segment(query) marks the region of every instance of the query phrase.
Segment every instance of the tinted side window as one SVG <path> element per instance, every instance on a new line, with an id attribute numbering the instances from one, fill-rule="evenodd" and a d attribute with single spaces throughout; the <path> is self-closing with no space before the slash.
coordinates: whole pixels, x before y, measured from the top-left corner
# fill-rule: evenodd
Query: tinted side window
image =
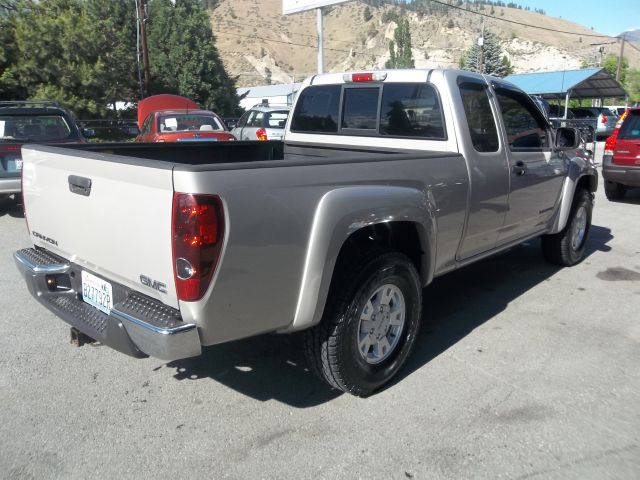
<path id="1" fill-rule="evenodd" d="M 150 133 L 152 121 L 153 121 L 153 114 L 150 114 L 143 123 L 142 127 L 141 128 L 141 132 L 139 132 L 143 135 L 146 135 Z"/>
<path id="2" fill-rule="evenodd" d="M 264 112 L 254 112 L 254 115 L 252 115 L 247 123 L 246 127 L 262 127 L 263 125 Z"/>
<path id="3" fill-rule="evenodd" d="M 343 115 L 342 120 L 342 128 L 375 130 L 377 127 L 377 111 L 379 91 L 377 86 L 372 88 L 349 88 L 344 91 Z"/>
<path id="4" fill-rule="evenodd" d="M 495 152 L 499 149 L 499 144 L 496 125 L 491 109 L 488 95 L 485 86 L 479 83 L 463 81 L 459 83 L 459 88 L 473 146 L 476 151 L 481 152 Z"/>
<path id="5" fill-rule="evenodd" d="M 497 88 L 496 93 L 505 126 L 509 148 L 513 151 L 521 150 L 540 149 L 549 147 L 548 128 L 545 121 L 541 118 L 541 114 L 535 105 L 530 101 L 528 97 L 518 92 Z"/>
<path id="6" fill-rule="evenodd" d="M 386 84 L 383 89 L 380 124 L 380 134 L 385 135 L 445 139 L 444 121 L 438 96 L 434 88 L 427 84 Z"/>
<path id="7" fill-rule="evenodd" d="M 341 89 L 341 85 L 330 85 L 328 86 L 312 86 L 303 90 L 297 104 L 292 121 L 291 130 L 300 132 L 337 133 L 338 125 L 339 108 Z"/>
<path id="8" fill-rule="evenodd" d="M 249 111 L 242 115 L 242 116 L 239 120 L 236 126 L 236 128 L 241 128 L 245 126 L 248 118 L 251 112 L 252 111 Z"/>

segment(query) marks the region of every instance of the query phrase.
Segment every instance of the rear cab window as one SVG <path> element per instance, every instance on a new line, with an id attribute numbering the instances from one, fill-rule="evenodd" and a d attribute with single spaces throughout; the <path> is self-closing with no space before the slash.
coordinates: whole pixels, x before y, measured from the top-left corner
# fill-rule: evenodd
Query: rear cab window
<path id="1" fill-rule="evenodd" d="M 491 107 L 489 99 L 486 85 L 477 81 L 468 81 L 461 77 L 458 81 L 458 86 L 462 101 L 466 119 L 472 144 L 475 150 L 482 153 L 491 152 L 497 152 L 499 148 L 499 142 L 496 124 Z"/>
<path id="2" fill-rule="evenodd" d="M 319 133 L 358 136 L 407 138 L 435 140 L 447 140 L 445 125 L 440 98 L 433 84 L 423 83 L 356 84 L 311 86 L 302 91 L 292 118 L 291 131 L 297 133 Z"/>

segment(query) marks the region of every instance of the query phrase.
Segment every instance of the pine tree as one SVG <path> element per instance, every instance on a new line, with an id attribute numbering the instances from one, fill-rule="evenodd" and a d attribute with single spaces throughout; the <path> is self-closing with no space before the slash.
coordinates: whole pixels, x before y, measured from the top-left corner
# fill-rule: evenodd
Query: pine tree
<path id="1" fill-rule="evenodd" d="M 511 73 L 513 69 L 508 59 L 503 53 L 499 41 L 499 37 L 486 29 L 484 35 L 484 44 L 482 47 L 476 44 L 466 51 L 465 55 L 462 57 L 460 65 L 465 70 L 480 72 L 480 57 L 482 51 L 483 63 L 482 73 L 502 77 Z"/>
<path id="2" fill-rule="evenodd" d="M 401 17 L 398 21 L 398 25 L 395 30 L 394 35 L 394 40 L 390 41 L 389 46 L 390 59 L 385 63 L 385 68 L 391 69 L 414 68 L 415 66 L 412 55 L 411 44 L 411 35 L 408 21 L 405 17 Z"/>
<path id="3" fill-rule="evenodd" d="M 153 93 L 176 93 L 193 99 L 201 105 L 223 115 L 238 115 L 239 102 L 233 81 L 226 72 L 214 43 L 214 39 L 208 15 L 199 0 L 150 0 L 148 4 L 150 21 L 148 28 L 148 41 Z"/>

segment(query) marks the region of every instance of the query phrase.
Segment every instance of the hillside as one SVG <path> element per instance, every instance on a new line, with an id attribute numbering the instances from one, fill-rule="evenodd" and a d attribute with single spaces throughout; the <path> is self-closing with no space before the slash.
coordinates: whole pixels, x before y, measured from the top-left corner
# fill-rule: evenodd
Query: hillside
<path id="1" fill-rule="evenodd" d="M 212 24 L 218 50 L 229 73 L 238 77 L 238 86 L 245 86 L 296 81 L 316 72 L 316 24 L 315 11 L 286 16 L 281 15 L 282 0 L 221 0 L 211 13 Z M 569 21 L 532 12 L 511 8 L 495 7 L 494 16 L 512 21 L 579 33 L 585 36 L 556 33 L 486 18 L 484 26 L 500 36 L 503 49 L 513 64 L 516 73 L 580 68 L 583 61 L 595 64 L 597 47 L 588 44 L 616 42 L 612 40 L 586 36 L 598 32 Z M 351 2 L 326 9 L 324 20 L 325 71 L 340 71 L 354 69 L 383 68 L 389 56 L 388 45 L 396 26 L 394 21 L 383 21 L 395 7 L 369 7 L 372 17 L 366 22 L 364 12 L 366 5 L 358 2 Z M 434 67 L 456 67 L 465 50 L 477 40 L 481 26 L 481 17 L 465 11 L 451 10 L 445 15 L 419 15 L 414 12 L 408 12 L 412 37 L 413 56 L 417 68 Z M 625 53 L 631 67 L 640 68 L 640 51 L 626 48 Z M 619 44 L 604 45 L 604 55 L 618 52 Z"/>

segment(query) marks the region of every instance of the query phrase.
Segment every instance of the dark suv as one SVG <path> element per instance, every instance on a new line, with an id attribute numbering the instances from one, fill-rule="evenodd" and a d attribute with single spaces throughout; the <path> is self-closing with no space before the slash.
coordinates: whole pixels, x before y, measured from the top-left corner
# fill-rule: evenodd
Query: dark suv
<path id="1" fill-rule="evenodd" d="M 20 179 L 22 167 L 21 146 L 26 143 L 77 143 L 85 141 L 70 113 L 58 104 L 53 102 L 9 101 L 1 101 L 0 106 L 0 197 L 21 193 L 21 184 Z"/>

